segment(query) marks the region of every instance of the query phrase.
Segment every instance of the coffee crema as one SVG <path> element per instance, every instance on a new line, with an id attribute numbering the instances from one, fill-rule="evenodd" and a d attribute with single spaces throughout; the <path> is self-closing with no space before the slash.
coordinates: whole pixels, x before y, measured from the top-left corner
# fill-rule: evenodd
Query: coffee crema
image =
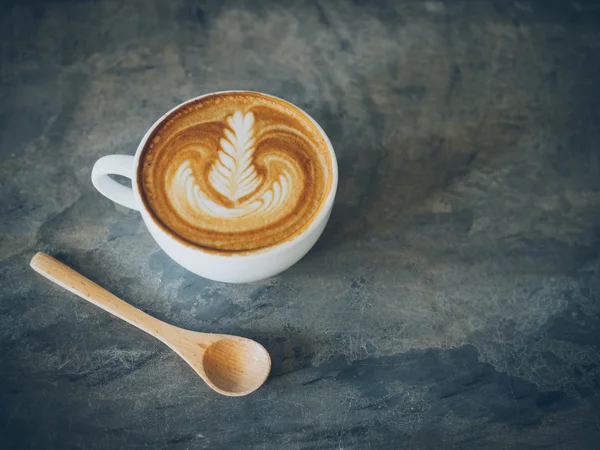
<path id="1" fill-rule="evenodd" d="M 212 252 L 229 254 L 264 249 L 294 238 L 308 227 L 323 205 L 332 187 L 332 161 L 328 146 L 319 130 L 303 112 L 283 100 L 252 92 L 230 92 L 209 95 L 183 105 L 168 115 L 150 134 L 140 157 L 137 176 L 142 200 L 156 222 L 176 239 Z"/>

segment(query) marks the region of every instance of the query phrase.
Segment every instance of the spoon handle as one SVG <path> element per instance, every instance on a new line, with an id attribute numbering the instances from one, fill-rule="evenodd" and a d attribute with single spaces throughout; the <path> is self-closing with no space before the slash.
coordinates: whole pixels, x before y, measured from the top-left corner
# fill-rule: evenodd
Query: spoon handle
<path id="1" fill-rule="evenodd" d="M 31 260 L 30 265 L 34 270 L 53 282 L 115 316 L 120 318 L 155 337 L 164 342 L 166 337 L 174 332 L 174 327 L 151 316 L 125 302 L 87 278 L 50 256 L 42 252 L 38 252 Z"/>

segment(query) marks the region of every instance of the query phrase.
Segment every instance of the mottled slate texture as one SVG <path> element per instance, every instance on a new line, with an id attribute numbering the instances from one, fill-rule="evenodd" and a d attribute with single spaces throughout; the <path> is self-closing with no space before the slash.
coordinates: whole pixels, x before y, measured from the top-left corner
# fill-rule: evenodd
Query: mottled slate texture
<path id="1" fill-rule="evenodd" d="M 3 449 L 192 449 L 261 448 L 420 449 L 586 449 L 597 448 L 600 437 L 600 115 L 600 3 L 585 1 L 372 1 L 87 1 L 17 2 L 2 2 L 0 17 L 0 444 Z M 331 223 L 315 249 L 295 267 L 269 281 L 237 286 L 208 282 L 171 263 L 152 240 L 137 213 L 114 205 L 94 191 L 89 179 L 92 162 L 106 153 L 133 153 L 142 135 L 158 116 L 183 100 L 209 91 L 243 87 L 278 95 L 303 107 L 323 125 L 339 154 L 340 187 Z M 156 317 L 190 329 L 235 333 L 259 339 L 273 355 L 273 375 L 262 389 L 248 398 L 227 399 L 210 392 L 181 360 L 156 341 L 45 281 L 26 266 L 36 250 L 48 251 Z"/>

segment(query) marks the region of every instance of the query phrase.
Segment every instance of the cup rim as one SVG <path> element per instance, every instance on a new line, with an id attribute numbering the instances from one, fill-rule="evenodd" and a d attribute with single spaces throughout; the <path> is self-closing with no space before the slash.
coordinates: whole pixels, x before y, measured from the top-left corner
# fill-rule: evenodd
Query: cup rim
<path id="1" fill-rule="evenodd" d="M 132 185 L 136 201 L 139 206 L 144 220 L 150 220 L 157 229 L 170 240 L 184 246 L 188 249 L 195 250 L 207 255 L 229 258 L 245 258 L 268 254 L 278 253 L 308 238 L 314 229 L 327 219 L 336 196 L 338 181 L 338 167 L 337 158 L 332 143 L 324 130 L 316 120 L 300 107 L 286 100 L 276 96 L 257 91 L 247 90 L 225 90 L 203 94 L 185 101 L 172 108 L 155 121 L 142 138 L 137 148 L 134 158 Z M 318 212 L 311 220 L 307 228 L 295 237 L 272 245 L 267 247 L 249 250 L 228 252 L 214 251 L 188 241 L 180 236 L 175 237 L 175 232 L 165 230 L 165 225 L 155 217 L 155 213 L 149 208 L 140 191 L 138 172 L 141 156 L 148 140 L 154 130 L 173 113 L 188 104 L 209 96 L 230 93 L 247 93 L 256 94 L 274 99 L 299 110 L 316 128 L 325 142 L 330 155 L 332 180 L 330 189 Z"/>

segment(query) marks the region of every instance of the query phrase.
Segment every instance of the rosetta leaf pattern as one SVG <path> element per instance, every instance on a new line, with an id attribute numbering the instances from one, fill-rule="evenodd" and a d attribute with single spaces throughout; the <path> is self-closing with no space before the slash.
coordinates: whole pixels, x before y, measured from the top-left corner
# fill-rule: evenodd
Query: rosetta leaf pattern
<path id="1" fill-rule="evenodd" d="M 254 116 L 252 112 L 244 113 L 237 111 L 227 119 L 228 128 L 224 131 L 225 137 L 221 138 L 218 156 L 209 173 L 209 179 L 214 189 L 237 205 L 239 200 L 255 191 L 262 181 L 253 164 L 253 159 L 255 143 L 254 132 Z"/>
<path id="2" fill-rule="evenodd" d="M 265 220 L 275 220 L 284 213 L 286 200 L 298 199 L 299 190 L 294 188 L 293 168 L 290 162 L 279 158 L 280 169 L 278 174 L 269 179 L 269 170 L 262 176 L 256 169 L 254 163 L 254 155 L 256 144 L 256 138 L 254 128 L 254 116 L 252 112 L 244 113 L 238 111 L 227 118 L 226 125 L 219 143 L 217 158 L 211 164 L 208 177 L 211 187 L 230 202 L 224 202 L 198 183 L 191 163 L 188 159 L 182 163 L 176 171 L 172 179 L 171 200 L 174 207 L 189 223 L 196 223 L 204 217 L 211 217 L 229 221 L 233 221 L 246 217 L 261 217 Z M 268 165 L 278 156 L 272 156 L 263 161 Z"/>

